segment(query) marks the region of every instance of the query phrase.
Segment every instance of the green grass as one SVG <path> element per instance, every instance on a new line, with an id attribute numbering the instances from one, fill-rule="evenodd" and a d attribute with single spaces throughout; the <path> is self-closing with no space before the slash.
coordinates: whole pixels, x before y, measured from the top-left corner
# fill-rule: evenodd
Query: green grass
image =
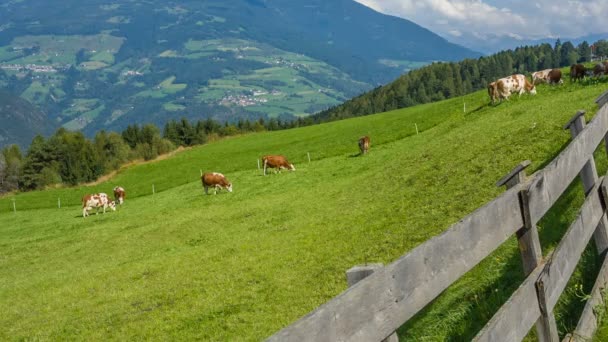
<path id="1" fill-rule="evenodd" d="M 33 81 L 30 85 L 20 96 L 24 98 L 33 103 L 42 103 L 48 95 L 50 90 L 48 86 L 39 81 Z"/>
<path id="2" fill-rule="evenodd" d="M 83 128 L 94 119 L 105 109 L 105 105 L 101 105 L 96 108 L 91 110 L 84 113 L 78 117 L 62 125 L 64 127 L 69 130 L 74 130 L 72 131 L 80 130 Z"/>
<path id="3" fill-rule="evenodd" d="M 367 262 L 390 262 L 442 231 L 502 192 L 493 183 L 523 159 L 532 159 L 531 173 L 552 159 L 569 140 L 569 133 L 561 127 L 578 109 L 586 109 L 590 118 L 597 108 L 592 100 L 605 89 L 605 84 L 540 87 L 537 97 L 525 96 L 494 106 L 488 106 L 487 93 L 479 92 L 463 97 L 469 112 L 462 113 L 463 98 L 310 127 L 231 138 L 201 146 L 162 161 L 130 167 L 107 182 L 96 186 L 31 192 L 0 199 L 0 339 L 150 339 L 259 340 L 284 327 L 346 289 L 344 272 L 351 266 Z M 523 279 L 516 243 L 513 239 L 441 295 L 435 302 L 400 331 L 402 340 L 468 340 L 480 329 Z M 584 198 L 577 182 L 539 225 L 544 250 L 553 249 Z M 110 192 L 115 183 L 125 186 L 128 192 L 126 204 L 116 212 L 82 219 L 78 201 L 83 194 L 98 191 Z M 556 311 L 561 334 L 570 330 L 582 306 L 572 286 L 563 295 Z M 266 153 L 283 153 L 296 165 L 297 171 L 261 177 L 255 160 Z M 234 192 L 205 196 L 198 179 L 199 170 L 223 172 L 234 184 Z M 588 251 L 571 284 L 582 283 L 588 292 L 596 264 L 592 248 Z M 366 133 L 373 139 L 370 154 L 357 157 L 356 139 Z M 606 155 L 600 148 L 597 155 L 599 172 L 606 172 Z M 11 213 L 13 197 L 18 207 L 17 213 Z M 313 161 L 308 165 L 306 153 L 310 151 Z M 64 206 L 55 208 L 59 196 Z M 422 133 L 415 134 L 414 122 Z M 150 194 L 153 183 L 157 193 Z"/>

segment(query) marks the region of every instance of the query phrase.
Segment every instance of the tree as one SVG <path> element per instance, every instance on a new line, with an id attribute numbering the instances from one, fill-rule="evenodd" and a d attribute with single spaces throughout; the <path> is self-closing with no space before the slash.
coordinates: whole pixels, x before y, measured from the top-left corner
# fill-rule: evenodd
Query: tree
<path id="1" fill-rule="evenodd" d="M 560 50 L 560 66 L 568 66 L 576 63 L 579 58 L 579 54 L 578 54 L 577 50 L 572 43 L 568 41 L 563 44 Z"/>
<path id="2" fill-rule="evenodd" d="M 595 55 L 599 57 L 608 57 L 608 41 L 606 40 L 600 40 L 595 43 L 594 42 L 595 51 Z"/>
<path id="3" fill-rule="evenodd" d="M 114 132 L 107 133 L 102 130 L 95 135 L 94 144 L 97 154 L 103 167 L 104 172 L 115 170 L 119 168 L 123 164 L 129 160 L 129 147 L 120 135 Z"/>
<path id="4" fill-rule="evenodd" d="M 19 181 L 21 177 L 22 169 L 23 157 L 21 153 L 20 148 L 16 145 L 11 145 L 4 148 L 0 154 L 1 154 L 6 164 L 4 170 L 4 177 L 0 185 L 0 192 L 2 191 L 6 192 L 10 191 L 17 190 L 19 186 Z"/>
<path id="5" fill-rule="evenodd" d="M 578 53 L 580 57 L 578 61 L 583 63 L 586 62 L 590 62 L 591 60 L 591 49 L 587 41 L 584 41 L 577 46 Z"/>

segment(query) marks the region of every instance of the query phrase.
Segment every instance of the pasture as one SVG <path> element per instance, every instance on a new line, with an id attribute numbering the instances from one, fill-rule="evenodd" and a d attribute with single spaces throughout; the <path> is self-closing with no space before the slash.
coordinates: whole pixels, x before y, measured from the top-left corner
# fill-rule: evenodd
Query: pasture
<path id="1" fill-rule="evenodd" d="M 493 184 L 522 160 L 531 159 L 530 173 L 549 162 L 571 138 L 562 127 L 578 109 L 585 109 L 591 118 L 597 107 L 592 101 L 607 88 L 605 83 L 569 85 L 560 87 L 538 86 L 538 95 L 518 97 L 491 107 L 485 90 L 459 98 L 391 112 L 291 130 L 254 134 L 222 140 L 179 153 L 172 158 L 124 169 L 107 182 L 98 185 L 26 193 L 0 198 L 0 305 L 0 339 L 152 339 L 262 340 L 346 289 L 344 271 L 354 265 L 369 262 L 388 263 L 437 234 L 503 191 Z M 524 279 L 514 238 L 440 296 L 400 332 L 402 340 L 470 340 Z M 593 248 L 589 248 L 555 312 L 561 334 L 571 330 L 582 307 L 581 299 L 590 288 L 596 266 Z M 582 203 L 582 190 L 565 194 L 539 226 L 544 251 L 549 252 L 576 214 L 570 205 Z M 115 184 L 127 188 L 126 204 L 115 212 L 82 218 L 79 203 L 82 194 L 100 191 L 109 193 Z M 223 172 L 233 184 L 235 192 L 204 196 L 198 170 Z M 284 153 L 298 170 L 262 177 L 255 160 L 269 153 Z M 371 150 L 366 156 L 358 156 L 357 139 L 363 135 L 371 136 Z M 606 153 L 602 149 L 595 153 L 600 175 L 606 172 Z M 62 198 L 62 209 L 56 208 L 57 198 Z M 12 198 L 19 209 L 12 213 Z M 308 164 L 306 153 L 311 152 L 312 162 Z"/>

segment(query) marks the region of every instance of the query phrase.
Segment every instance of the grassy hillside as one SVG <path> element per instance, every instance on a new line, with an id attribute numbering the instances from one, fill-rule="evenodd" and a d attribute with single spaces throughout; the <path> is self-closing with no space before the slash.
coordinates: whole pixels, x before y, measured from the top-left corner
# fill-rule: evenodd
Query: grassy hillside
<path id="1" fill-rule="evenodd" d="M 344 271 L 354 265 L 369 262 L 389 262 L 437 234 L 501 192 L 493 183 L 524 158 L 532 160 L 531 172 L 552 159 L 569 140 L 569 133 L 561 127 L 578 109 L 586 109 L 590 118 L 597 109 L 592 100 L 606 89 L 606 84 L 577 85 L 539 88 L 537 97 L 525 96 L 494 106 L 488 106 L 487 94 L 481 92 L 442 102 L 306 128 L 238 137 L 199 147 L 163 161 L 129 168 L 108 182 L 98 186 L 27 193 L 15 196 L 18 212 L 11 213 L 12 197 L 0 198 L 0 313 L 0 339 L 147 339 L 261 340 L 346 289 Z M 472 338 L 523 279 L 515 239 L 511 241 L 454 285 L 399 333 L 404 340 L 464 340 Z M 561 334 L 572 329 L 582 307 L 578 283 L 588 292 L 597 264 L 591 247 L 556 310 Z M 545 252 L 554 246 L 577 211 L 569 207 L 582 203 L 583 194 L 577 182 L 539 225 Z M 128 192 L 127 203 L 116 212 L 83 219 L 77 202 L 84 193 L 100 190 L 110 192 L 114 184 L 124 185 Z M 255 160 L 265 153 L 285 153 L 296 166 L 297 172 L 261 177 Z M 198 179 L 199 169 L 224 172 L 234 184 L 234 193 L 204 196 Z M 356 139 L 365 133 L 373 138 L 369 156 L 357 157 Z M 605 152 L 597 151 L 600 174 L 606 171 Z M 57 196 L 62 198 L 62 209 L 56 209 Z M 307 162 L 306 152 L 311 152 L 312 163 Z M 158 192 L 151 196 L 152 183 Z M 414 123 L 422 133 L 416 135 Z M 462 112 L 464 100 L 468 112 Z"/>

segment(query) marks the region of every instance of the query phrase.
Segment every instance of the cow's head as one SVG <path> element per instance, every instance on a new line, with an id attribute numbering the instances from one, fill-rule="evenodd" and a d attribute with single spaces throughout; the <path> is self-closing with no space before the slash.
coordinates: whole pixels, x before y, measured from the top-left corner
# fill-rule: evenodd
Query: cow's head
<path id="1" fill-rule="evenodd" d="M 535 85 L 533 84 L 532 83 L 532 87 L 529 92 L 531 93 L 529 94 L 535 95 L 537 94 Z"/>
<path id="2" fill-rule="evenodd" d="M 295 171 L 296 170 L 294 165 L 293 164 L 289 164 L 289 166 L 288 170 L 293 171 Z"/>
<path id="3" fill-rule="evenodd" d="M 226 185 L 226 189 L 228 192 L 232 192 L 233 190 L 232 183 L 228 183 L 227 187 Z"/>
<path id="4" fill-rule="evenodd" d="M 116 202 L 114 201 L 110 201 L 108 204 L 109 207 L 114 211 L 116 211 Z"/>

